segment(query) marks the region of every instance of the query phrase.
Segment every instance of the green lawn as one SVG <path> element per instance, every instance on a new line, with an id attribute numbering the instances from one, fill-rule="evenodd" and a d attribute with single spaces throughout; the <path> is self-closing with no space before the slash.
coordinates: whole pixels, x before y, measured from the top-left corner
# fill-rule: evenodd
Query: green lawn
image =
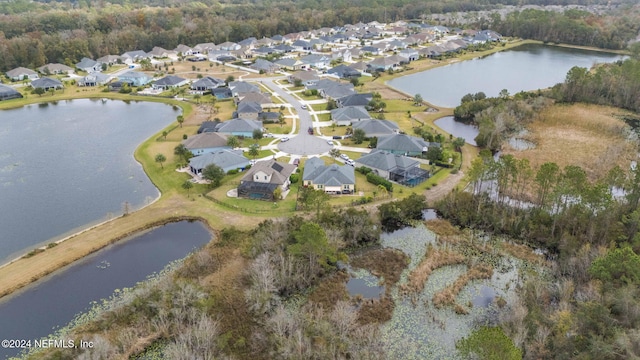
<path id="1" fill-rule="evenodd" d="M 322 97 L 318 95 L 312 95 L 308 96 L 303 93 L 305 92 L 302 92 L 297 94 L 301 99 L 306 100 L 317 100 L 322 99 Z"/>
<path id="2" fill-rule="evenodd" d="M 298 190 L 298 184 L 293 184 L 289 193 L 285 199 L 274 203 L 269 201 L 265 201 L 237 198 L 231 198 L 226 195 L 228 191 L 237 187 L 244 173 L 226 176 L 221 186 L 207 193 L 208 196 L 224 203 L 228 208 L 237 209 L 238 211 L 263 213 L 278 212 L 276 213 L 293 212 L 295 208 L 296 195 Z"/>
<path id="3" fill-rule="evenodd" d="M 331 121 L 331 114 L 327 113 L 323 114 L 318 114 L 317 116 L 319 121 Z"/>
<path id="4" fill-rule="evenodd" d="M 308 106 L 314 111 L 322 111 L 327 110 L 327 105 L 326 103 L 323 103 L 319 104 L 313 104 Z"/>
<path id="5" fill-rule="evenodd" d="M 260 150 L 258 155 L 256 158 L 256 159 L 260 159 L 266 157 L 274 155 L 274 154 L 275 153 L 270 150 Z M 248 151 L 245 151 L 243 155 L 248 158 L 253 159 L 248 153 Z"/>

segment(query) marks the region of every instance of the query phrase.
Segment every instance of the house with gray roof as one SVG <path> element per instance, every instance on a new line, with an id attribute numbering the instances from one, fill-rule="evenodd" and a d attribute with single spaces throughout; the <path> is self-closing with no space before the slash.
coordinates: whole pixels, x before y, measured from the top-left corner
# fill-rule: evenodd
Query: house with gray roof
<path id="1" fill-rule="evenodd" d="M 105 63 L 109 65 L 113 65 L 118 63 L 122 63 L 123 61 L 122 57 L 118 55 L 106 55 L 102 57 L 101 57 L 96 60 L 97 61 L 101 63 Z"/>
<path id="2" fill-rule="evenodd" d="M 341 98 L 345 96 L 351 95 L 356 93 L 353 84 L 349 83 L 342 83 L 334 81 L 327 79 L 322 79 L 316 83 L 316 85 L 312 88 L 316 88 L 321 96 L 326 99 L 336 99 Z"/>
<path id="3" fill-rule="evenodd" d="M 360 77 L 361 73 L 357 70 L 349 66 L 344 64 L 339 65 L 332 68 L 327 71 L 327 74 L 336 76 L 336 77 L 344 79 L 349 79 L 355 77 Z"/>
<path id="4" fill-rule="evenodd" d="M 180 54 L 183 56 L 189 56 L 194 55 L 194 52 L 192 48 L 188 46 L 183 44 L 179 44 L 174 50 L 174 51 L 176 54 Z"/>
<path id="5" fill-rule="evenodd" d="M 332 60 L 339 60 L 347 62 L 351 62 L 352 60 L 352 52 L 348 49 L 343 49 L 332 49 L 332 51 L 331 56 Z"/>
<path id="6" fill-rule="evenodd" d="M 286 44 L 281 44 L 277 45 L 272 48 L 276 51 L 275 52 L 284 54 L 285 53 L 289 53 L 294 51 L 296 49 L 291 46 Z"/>
<path id="7" fill-rule="evenodd" d="M 242 46 L 236 43 L 227 41 L 216 46 L 216 49 L 230 51 L 234 51 L 239 50 L 243 47 Z"/>
<path id="8" fill-rule="evenodd" d="M 353 130 L 360 129 L 364 131 L 367 138 L 377 137 L 381 137 L 385 136 L 399 133 L 399 127 L 395 122 L 387 120 L 372 119 L 368 120 L 364 120 L 352 123 Z"/>
<path id="9" fill-rule="evenodd" d="M 111 76 L 98 72 L 92 73 L 85 76 L 77 81 L 78 86 L 99 86 L 103 85 L 107 83 L 111 80 Z"/>
<path id="10" fill-rule="evenodd" d="M 265 73 L 269 74 L 277 71 L 280 69 L 278 65 L 270 61 L 262 59 L 257 59 L 254 64 L 253 63 L 250 67 L 261 72 L 261 73 Z"/>
<path id="11" fill-rule="evenodd" d="M 18 98 L 22 98 L 23 96 L 17 91 L 13 88 L 12 87 L 1 84 L 0 85 L 0 101 L 3 100 L 8 100 Z"/>
<path id="12" fill-rule="evenodd" d="M 213 164 L 221 168 L 226 173 L 232 170 L 239 170 L 244 171 L 245 168 L 250 165 L 250 160 L 242 155 L 242 150 L 236 150 L 222 149 L 194 157 L 189 160 L 189 166 L 190 172 L 194 175 L 201 176 L 204 169 L 208 166 Z"/>
<path id="13" fill-rule="evenodd" d="M 360 121 L 366 120 L 370 120 L 371 117 L 365 108 L 361 106 L 350 106 L 348 107 L 343 107 L 331 110 L 331 119 L 336 125 L 341 126 L 348 126 Z"/>
<path id="14" fill-rule="evenodd" d="M 273 201 L 274 199 L 274 191 L 279 187 L 284 195 L 289 188 L 291 175 L 297 168 L 295 165 L 279 162 L 275 160 L 270 160 L 266 161 L 259 161 L 248 170 L 241 180 L 238 190 L 238 196 L 244 198 Z"/>
<path id="15" fill-rule="evenodd" d="M 178 54 L 174 51 L 165 49 L 161 47 L 156 46 L 152 48 L 152 50 L 147 54 L 150 56 L 154 58 L 166 58 L 171 56 L 175 56 Z"/>
<path id="16" fill-rule="evenodd" d="M 259 115 L 262 111 L 262 107 L 260 103 L 252 101 L 248 101 L 242 100 L 244 101 L 239 102 L 236 112 L 234 113 L 234 117 L 236 117 L 244 119 L 257 120 Z"/>
<path id="17" fill-rule="evenodd" d="M 373 60 L 368 63 L 369 70 L 370 72 L 379 71 L 386 71 L 390 69 L 394 69 L 400 66 L 404 59 L 396 55 L 381 57 Z"/>
<path id="18" fill-rule="evenodd" d="M 302 67 L 305 64 L 298 59 L 287 58 L 283 58 L 283 59 L 276 60 L 274 63 L 282 68 L 287 70 L 294 71 L 302 69 Z"/>
<path id="19" fill-rule="evenodd" d="M 133 86 L 142 86 L 148 84 L 152 79 L 151 77 L 141 72 L 133 71 L 129 71 L 117 77 L 121 81 L 126 82 Z"/>
<path id="20" fill-rule="evenodd" d="M 75 66 L 78 70 L 84 71 L 88 73 L 98 72 L 102 70 L 102 64 L 98 62 L 95 60 L 85 57 L 83 57 L 80 62 L 76 63 Z"/>
<path id="21" fill-rule="evenodd" d="M 369 53 L 373 55 L 380 55 L 382 54 L 382 50 L 380 48 L 372 46 L 362 46 L 364 47 L 360 48 L 360 51 L 364 53 Z"/>
<path id="22" fill-rule="evenodd" d="M 319 75 L 314 71 L 297 71 L 288 76 L 288 80 L 292 85 L 298 80 L 306 87 L 308 88 L 316 85 L 320 79 Z"/>
<path id="23" fill-rule="evenodd" d="M 46 91 L 53 89 L 55 90 L 64 88 L 63 87 L 63 85 L 59 80 L 51 78 L 46 77 L 38 79 L 31 81 L 31 85 L 34 89 L 41 88 L 45 90 Z"/>
<path id="24" fill-rule="evenodd" d="M 260 93 L 261 89 L 257 86 L 253 84 L 247 82 L 241 81 L 233 81 L 229 83 L 229 87 L 234 97 L 242 97 L 243 94 L 255 92 Z"/>
<path id="25" fill-rule="evenodd" d="M 336 99 L 337 107 L 358 106 L 367 106 L 372 101 L 373 97 L 373 93 L 357 93 L 349 95 Z"/>
<path id="26" fill-rule="evenodd" d="M 29 80 L 34 80 L 39 78 L 39 75 L 34 71 L 30 69 L 22 67 L 18 67 L 18 68 L 13 69 L 6 72 L 6 76 L 10 79 L 14 81 Z"/>
<path id="27" fill-rule="evenodd" d="M 209 54 L 209 52 L 216 49 L 216 45 L 214 43 L 208 42 L 210 43 L 200 43 L 196 45 L 192 48 L 193 54 L 196 54 L 205 53 Z"/>
<path id="28" fill-rule="evenodd" d="M 41 73 L 46 75 L 53 74 L 70 74 L 74 72 L 73 68 L 70 67 L 66 65 L 58 63 L 50 63 L 37 68 L 37 70 Z"/>
<path id="29" fill-rule="evenodd" d="M 225 82 L 224 80 L 208 76 L 197 80 L 191 84 L 190 89 L 195 92 L 204 93 L 210 91 L 213 89 L 225 86 Z"/>
<path id="30" fill-rule="evenodd" d="M 216 132 L 228 135 L 241 136 L 251 138 L 253 135 L 253 131 L 257 129 L 262 131 L 263 127 L 263 123 L 259 120 L 236 118 L 221 123 L 216 126 Z"/>
<path id="31" fill-rule="evenodd" d="M 400 183 L 404 185 L 415 186 L 427 180 L 429 176 L 429 172 L 420 168 L 420 163 L 416 160 L 402 155 L 394 154 L 386 151 L 376 150 L 368 154 L 364 155 L 355 161 L 355 167 L 366 167 L 372 169 L 374 173 L 388 180 Z"/>
<path id="32" fill-rule="evenodd" d="M 158 89 L 167 90 L 172 88 L 176 88 L 180 87 L 189 83 L 189 80 L 173 75 L 169 75 L 156 81 L 152 85 L 154 89 Z"/>
<path id="33" fill-rule="evenodd" d="M 238 101 L 238 107 L 241 102 L 252 102 L 257 103 L 262 107 L 260 108 L 276 107 L 276 105 L 268 94 L 264 93 L 248 93 L 241 99 L 243 100 Z"/>
<path id="34" fill-rule="evenodd" d="M 130 64 L 150 57 L 147 53 L 141 50 L 135 50 L 133 51 L 128 51 L 121 55 L 122 61 L 128 64 Z"/>
<path id="35" fill-rule="evenodd" d="M 403 58 L 408 62 L 415 61 L 419 59 L 419 53 L 416 49 L 408 48 L 404 49 L 399 52 L 398 51 L 398 56 L 402 57 Z"/>
<path id="36" fill-rule="evenodd" d="M 303 177 L 303 186 L 323 191 L 329 194 L 352 194 L 355 190 L 355 176 L 354 167 L 350 166 L 333 164 L 326 166 L 323 160 L 317 157 L 312 157 L 305 162 Z"/>
<path id="37" fill-rule="evenodd" d="M 376 149 L 387 151 L 394 154 L 400 154 L 408 156 L 417 156 L 422 154 L 427 151 L 429 147 L 439 147 L 440 143 L 431 143 L 419 138 L 403 134 L 394 134 L 389 136 L 379 137 Z"/>
<path id="38" fill-rule="evenodd" d="M 301 61 L 308 66 L 311 67 L 322 69 L 328 68 L 330 66 L 331 58 L 327 56 L 323 55 L 315 54 L 311 54 L 300 58 L 300 62 Z"/>
<path id="39" fill-rule="evenodd" d="M 230 148 L 227 144 L 227 136 L 223 134 L 214 132 L 204 132 L 194 135 L 193 135 L 182 141 L 182 144 L 195 156 Z"/>
<path id="40" fill-rule="evenodd" d="M 291 45 L 294 49 L 296 51 L 311 51 L 313 47 L 312 46 L 308 41 L 302 40 L 294 40 Z"/>

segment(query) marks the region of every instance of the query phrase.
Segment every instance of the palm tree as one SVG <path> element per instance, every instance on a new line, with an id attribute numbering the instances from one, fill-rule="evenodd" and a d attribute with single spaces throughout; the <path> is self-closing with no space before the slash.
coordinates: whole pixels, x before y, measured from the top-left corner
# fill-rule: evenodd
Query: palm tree
<path id="1" fill-rule="evenodd" d="M 184 121 L 184 116 L 180 115 L 178 116 L 177 117 L 177 121 L 179 124 L 182 129 L 182 125 Z"/>
<path id="2" fill-rule="evenodd" d="M 187 192 L 188 198 L 189 196 L 189 192 L 193 187 L 193 183 L 191 181 L 187 180 L 184 183 L 183 181 L 182 188 L 188 191 Z"/>
<path id="3" fill-rule="evenodd" d="M 155 157 L 155 162 L 160 163 L 161 165 L 162 170 L 163 168 L 163 162 L 165 162 L 167 160 L 165 156 L 162 154 L 157 154 Z"/>
<path id="4" fill-rule="evenodd" d="M 259 154 L 259 150 L 260 146 L 256 143 L 257 144 L 252 144 L 249 148 L 248 155 L 252 157 L 255 161 L 255 159 Z"/>

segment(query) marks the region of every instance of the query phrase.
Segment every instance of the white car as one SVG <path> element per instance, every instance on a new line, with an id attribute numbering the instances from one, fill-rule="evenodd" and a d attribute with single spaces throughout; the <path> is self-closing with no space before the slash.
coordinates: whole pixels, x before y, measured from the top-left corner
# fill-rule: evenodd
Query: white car
<path id="1" fill-rule="evenodd" d="M 281 142 L 285 142 L 289 140 L 289 138 L 287 137 L 283 137 L 282 139 L 281 137 Z"/>
<path id="2" fill-rule="evenodd" d="M 346 164 L 351 166 L 355 166 L 355 162 L 353 160 L 349 159 L 345 161 Z"/>
<path id="3" fill-rule="evenodd" d="M 307 109 L 307 105 L 306 104 L 302 104 L 301 107 L 302 109 L 306 110 Z"/>
<path id="4" fill-rule="evenodd" d="M 342 158 L 344 160 L 349 160 L 349 156 L 345 154 L 340 154 L 340 158 Z"/>
<path id="5" fill-rule="evenodd" d="M 333 146 L 334 144 L 335 143 L 331 140 L 328 140 L 327 143 L 328 145 Z"/>
<path id="6" fill-rule="evenodd" d="M 265 133 L 264 136 L 266 138 L 272 138 L 275 136 L 271 133 Z"/>

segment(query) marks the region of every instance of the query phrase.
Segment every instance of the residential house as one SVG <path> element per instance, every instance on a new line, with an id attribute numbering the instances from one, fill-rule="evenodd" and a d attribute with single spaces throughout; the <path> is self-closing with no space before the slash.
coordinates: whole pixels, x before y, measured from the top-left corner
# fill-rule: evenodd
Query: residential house
<path id="1" fill-rule="evenodd" d="M 382 54 L 383 50 L 378 47 L 370 46 L 362 46 L 364 47 L 360 48 L 360 51 L 363 52 L 363 55 L 369 53 L 372 55 L 377 56 Z"/>
<path id="2" fill-rule="evenodd" d="M 298 33 L 290 33 L 285 35 L 284 34 L 282 42 L 290 44 L 298 40 L 302 40 L 302 36 Z"/>
<path id="3" fill-rule="evenodd" d="M 353 57 L 352 56 L 352 52 L 348 49 L 333 49 L 332 51 L 331 58 L 332 60 L 348 62 L 348 63 L 352 62 Z"/>
<path id="4" fill-rule="evenodd" d="M 373 97 L 373 93 L 357 93 L 349 95 L 336 99 L 337 107 L 360 106 L 368 106 L 371 101 L 372 101 Z"/>
<path id="5" fill-rule="evenodd" d="M 353 194 L 355 190 L 355 176 L 354 167 L 350 166 L 333 164 L 326 166 L 323 160 L 317 157 L 312 157 L 305 162 L 303 174 L 303 186 L 323 191 L 329 194 Z"/>
<path id="6" fill-rule="evenodd" d="M 262 73 L 265 73 L 270 74 L 275 72 L 279 70 L 279 66 L 270 61 L 262 59 L 257 59 L 254 64 L 253 63 L 250 67 Z"/>
<path id="7" fill-rule="evenodd" d="M 141 72 L 133 71 L 129 71 L 119 76 L 118 75 L 118 79 L 124 82 L 126 82 L 133 86 L 143 86 L 149 83 L 152 79 L 151 77 Z"/>
<path id="8" fill-rule="evenodd" d="M 255 92 L 260 93 L 261 91 L 259 87 L 253 84 L 247 82 L 241 81 L 233 81 L 228 84 L 230 90 L 231 90 L 234 97 L 242 98 L 245 94 Z"/>
<path id="9" fill-rule="evenodd" d="M 389 42 L 387 47 L 386 50 L 395 51 L 396 51 L 408 48 L 408 44 L 405 42 L 401 40 L 396 39 Z"/>
<path id="10" fill-rule="evenodd" d="M 254 55 L 258 57 L 265 57 L 270 55 L 276 52 L 272 47 L 263 46 L 261 47 L 255 48 L 252 50 Z"/>
<path id="11" fill-rule="evenodd" d="M 180 87 L 189 83 L 189 80 L 173 75 L 169 75 L 154 82 L 152 86 L 155 89 L 161 89 L 166 91 L 172 88 L 176 88 Z"/>
<path id="12" fill-rule="evenodd" d="M 174 51 L 167 50 L 161 47 L 156 46 L 147 54 L 150 56 L 154 58 L 167 58 L 173 56 L 177 56 L 177 53 Z"/>
<path id="13" fill-rule="evenodd" d="M 215 121 L 202 121 L 201 125 L 197 131 L 197 135 L 198 134 L 209 132 L 214 132 L 216 131 L 216 127 L 222 122 L 218 120 Z"/>
<path id="14" fill-rule="evenodd" d="M 53 89 L 55 90 L 64 88 L 63 87 L 63 85 L 59 80 L 51 78 L 46 77 L 42 78 L 36 79 L 31 82 L 31 86 L 35 89 L 40 88 L 46 91 Z"/>
<path id="15" fill-rule="evenodd" d="M 179 44 L 174 50 L 175 53 L 177 54 L 181 54 L 183 57 L 188 56 L 194 55 L 194 50 L 190 47 L 186 45 L 182 44 Z"/>
<path id="16" fill-rule="evenodd" d="M 17 91 L 13 88 L 12 87 L 1 84 L 0 85 L 0 101 L 3 100 L 8 100 L 18 98 L 23 98 L 22 94 Z"/>
<path id="17" fill-rule="evenodd" d="M 321 49 L 326 45 L 328 44 L 327 42 L 321 39 L 314 38 L 314 39 L 309 40 L 310 46 L 311 44 L 312 49 L 316 49 L 320 50 Z"/>
<path id="18" fill-rule="evenodd" d="M 404 49 L 398 52 L 398 56 L 405 59 L 406 64 L 407 63 L 418 60 L 420 56 L 417 50 L 415 49 L 407 48 L 409 49 Z"/>
<path id="19" fill-rule="evenodd" d="M 271 47 L 274 43 L 274 42 L 272 39 L 264 37 L 264 38 L 257 40 L 256 45 L 257 46 Z"/>
<path id="20" fill-rule="evenodd" d="M 356 122 L 352 123 L 353 130 L 360 129 L 364 131 L 367 138 L 377 137 L 381 137 L 385 136 L 399 133 L 399 128 L 397 124 L 393 121 L 385 120 L 372 119 L 370 120 L 363 120 Z"/>
<path id="21" fill-rule="evenodd" d="M 388 180 L 393 181 L 410 186 L 415 186 L 429 178 L 429 174 L 427 171 L 420 168 L 420 164 L 417 160 L 401 155 L 394 154 L 386 151 L 377 150 L 358 158 L 355 162 L 355 167 L 366 167 L 372 169 L 374 173 Z"/>
<path id="22" fill-rule="evenodd" d="M 46 75 L 55 74 L 64 74 L 66 75 L 71 74 L 75 71 L 70 67 L 63 64 L 55 63 L 50 63 L 37 68 L 37 70 L 41 73 Z"/>
<path id="23" fill-rule="evenodd" d="M 422 139 L 404 134 L 395 134 L 382 137 L 379 138 L 375 149 L 387 151 L 394 154 L 400 154 L 408 156 L 417 156 L 421 155 L 427 151 L 429 147 L 433 147 L 434 146 L 439 147 L 440 143 L 430 143 Z"/>
<path id="24" fill-rule="evenodd" d="M 230 51 L 240 50 L 242 47 L 242 46 L 236 43 L 227 41 L 227 42 L 222 43 L 217 46 L 216 45 L 216 49 Z"/>
<path id="25" fill-rule="evenodd" d="M 348 79 L 361 76 L 361 73 L 357 70 L 347 65 L 341 64 L 337 66 L 332 68 L 327 71 L 327 74 L 333 75 L 339 78 Z"/>
<path id="26" fill-rule="evenodd" d="M 273 48 L 276 53 L 284 54 L 293 52 L 295 50 L 293 47 L 286 44 L 281 44 L 279 45 L 273 47 Z"/>
<path id="27" fill-rule="evenodd" d="M 34 71 L 30 69 L 22 67 L 18 67 L 18 68 L 13 69 L 6 72 L 6 76 L 10 79 L 14 81 L 27 80 L 34 80 L 39 78 L 39 75 Z"/>
<path id="28" fill-rule="evenodd" d="M 194 54 L 209 54 L 209 52 L 215 50 L 217 46 L 213 43 L 200 43 L 196 45 L 192 49 Z"/>
<path id="29" fill-rule="evenodd" d="M 77 81 L 78 86 L 88 86 L 90 87 L 103 85 L 107 83 L 111 80 L 111 76 L 98 72 L 92 73 L 85 76 Z"/>
<path id="30" fill-rule="evenodd" d="M 80 62 L 75 64 L 75 67 L 80 70 L 89 73 L 98 72 L 102 70 L 102 64 L 98 62 L 95 60 L 84 57 L 85 58 L 82 58 Z"/>
<path id="31" fill-rule="evenodd" d="M 127 64 L 131 64 L 135 62 L 139 61 L 143 59 L 148 59 L 150 56 L 145 52 L 141 50 L 136 50 L 132 51 L 126 52 L 125 53 L 121 55 L 122 61 Z"/>
<path id="32" fill-rule="evenodd" d="M 362 61 L 358 61 L 360 62 L 353 63 L 348 66 L 352 68 L 353 69 L 359 71 L 361 74 L 366 72 L 368 69 L 367 63 L 366 63 Z"/>
<path id="33" fill-rule="evenodd" d="M 331 60 L 328 56 L 316 54 L 311 54 L 300 58 L 300 62 L 301 61 L 308 66 L 306 67 L 312 67 L 320 69 L 324 69 L 330 67 Z"/>
<path id="34" fill-rule="evenodd" d="M 255 37 L 251 37 L 238 42 L 238 44 L 242 47 L 244 47 L 250 49 L 254 49 L 257 45 L 258 41 Z"/>
<path id="35" fill-rule="evenodd" d="M 232 98 L 233 96 L 232 92 L 231 91 L 228 87 L 217 87 L 219 88 L 215 88 L 211 89 L 211 93 L 215 98 L 219 100 Z"/>
<path id="36" fill-rule="evenodd" d="M 382 71 L 386 71 L 390 69 L 394 69 L 401 66 L 401 63 L 405 60 L 397 55 L 393 55 L 391 56 L 381 57 L 373 60 L 368 63 L 369 72 Z"/>
<path id="37" fill-rule="evenodd" d="M 203 132 L 198 134 L 193 135 L 182 141 L 182 144 L 195 156 L 230 148 L 227 144 L 227 135 L 215 132 Z"/>
<path id="38" fill-rule="evenodd" d="M 237 101 L 238 106 L 240 102 L 252 102 L 256 103 L 260 105 L 262 109 L 270 107 L 276 107 L 276 105 L 273 101 L 270 95 L 263 93 L 247 93 L 242 99 L 241 101 Z"/>
<path id="39" fill-rule="evenodd" d="M 349 83 L 342 83 L 334 81 L 327 79 L 323 79 L 318 81 L 314 87 L 316 88 L 321 96 L 326 99 L 331 99 L 335 100 L 342 97 L 354 94 L 356 93 L 353 84 Z"/>
<path id="40" fill-rule="evenodd" d="M 362 58 L 365 54 L 365 50 L 364 52 L 361 48 L 351 48 L 346 51 L 351 54 L 351 58 L 353 62 L 356 59 Z"/>
<path id="41" fill-rule="evenodd" d="M 336 125 L 341 126 L 348 126 L 353 124 L 353 123 L 365 120 L 370 120 L 371 117 L 365 108 L 360 106 L 348 107 L 343 107 L 331 110 L 331 119 Z"/>
<path id="42" fill-rule="evenodd" d="M 226 173 L 232 170 L 238 170 L 245 171 L 243 170 L 252 163 L 243 155 L 241 150 L 236 150 L 222 149 L 194 157 L 189 160 L 189 170 L 194 175 L 201 176 L 204 169 L 210 165 L 215 165 L 221 168 Z"/>
<path id="43" fill-rule="evenodd" d="M 226 84 L 224 80 L 208 76 L 197 80 L 191 84 L 190 89 L 194 92 L 202 94 L 206 92 L 209 92 L 217 88 L 222 87 Z"/>
<path id="44" fill-rule="evenodd" d="M 290 58 L 284 58 L 282 59 L 276 60 L 274 63 L 282 68 L 290 71 L 294 71 L 301 70 L 302 68 L 305 64 L 298 59 Z"/>
<path id="45" fill-rule="evenodd" d="M 303 86 L 308 87 L 315 86 L 320 79 L 319 75 L 314 71 L 298 71 L 288 76 L 288 80 L 291 84 L 295 84 L 299 80 Z"/>
<path id="46" fill-rule="evenodd" d="M 284 195 L 289 188 L 291 174 L 297 169 L 295 165 L 278 162 L 274 160 L 260 161 L 251 167 L 243 177 L 238 188 L 238 196 L 244 198 L 274 201 L 274 192 L 278 187 Z"/>
<path id="47" fill-rule="evenodd" d="M 229 135 L 240 136 L 250 138 L 253 136 L 253 131 L 257 129 L 262 131 L 263 127 L 262 121 L 258 120 L 236 118 L 221 123 L 217 125 L 216 130 L 217 132 Z"/>
<path id="48" fill-rule="evenodd" d="M 262 108 L 259 102 L 247 101 L 244 100 L 239 102 L 236 112 L 234 113 L 234 117 L 242 118 L 243 119 L 258 120 L 258 115 L 262 112 Z"/>
<path id="49" fill-rule="evenodd" d="M 271 39 L 274 44 L 279 44 L 283 43 L 285 39 L 284 38 L 282 35 L 274 35 Z"/>
<path id="50" fill-rule="evenodd" d="M 115 65 L 113 64 L 123 63 L 123 59 L 124 60 L 121 56 L 117 55 L 106 55 L 104 56 L 99 58 L 95 61 L 102 63 L 105 63 L 110 66 Z"/>

